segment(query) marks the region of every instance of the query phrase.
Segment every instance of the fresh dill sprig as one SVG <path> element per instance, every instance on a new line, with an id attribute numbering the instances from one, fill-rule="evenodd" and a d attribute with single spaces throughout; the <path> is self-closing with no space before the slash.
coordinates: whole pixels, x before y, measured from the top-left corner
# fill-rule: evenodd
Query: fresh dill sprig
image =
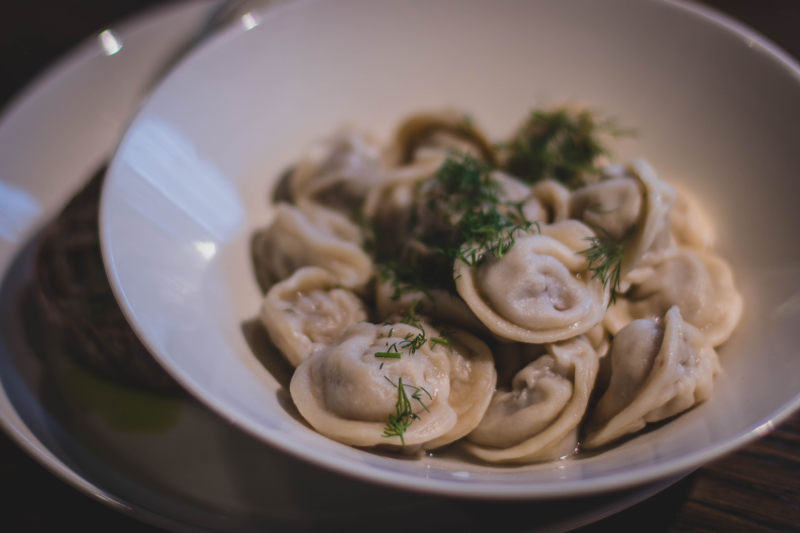
<path id="1" fill-rule="evenodd" d="M 438 187 L 439 198 L 433 197 L 433 200 L 443 199 L 447 208 L 452 211 L 467 211 L 486 204 L 495 204 L 499 202 L 500 185 L 491 176 L 491 168 L 471 155 L 466 153 L 449 156 L 435 174 L 435 182 Z"/>
<path id="2" fill-rule="evenodd" d="M 585 184 L 586 177 L 597 170 L 596 163 L 598 156 L 609 154 L 609 150 L 602 140 L 604 134 L 615 136 L 631 135 L 633 131 L 621 128 L 612 119 L 600 119 L 588 110 L 575 111 L 562 108 L 548 111 L 534 110 L 507 147 L 509 152 L 504 169 L 523 180 L 533 183 L 548 178 L 553 178 L 571 188 L 575 188 Z"/>
<path id="3" fill-rule="evenodd" d="M 412 399 L 416 400 L 422 407 L 426 412 L 430 413 L 430 409 L 428 407 L 423 401 L 421 397 L 421 393 L 424 392 L 430 401 L 433 399 L 431 394 L 423 387 L 419 387 L 408 385 L 403 385 L 407 387 L 411 387 L 414 391 L 412 394 Z"/>
<path id="4" fill-rule="evenodd" d="M 414 299 L 402 317 L 401 322 L 416 328 L 419 329 L 423 329 L 421 323 L 418 313 L 422 306 L 422 301 L 419 299 Z"/>
<path id="5" fill-rule="evenodd" d="M 387 381 L 398 390 L 397 400 L 395 406 L 395 413 L 390 414 L 383 432 L 382 436 L 388 438 L 396 436 L 400 438 L 402 446 L 405 446 L 404 434 L 412 422 L 420 418 L 412 409 L 411 402 L 406 392 L 406 386 L 413 390 L 411 398 L 415 400 L 422 406 L 425 411 L 430 412 L 428 406 L 422 401 L 421 392 L 424 392 L 431 401 L 433 399 L 430 393 L 422 387 L 418 387 L 403 383 L 402 376 L 398 378 L 397 384 L 391 381 L 388 377 L 384 376 Z"/>
<path id="6" fill-rule="evenodd" d="M 449 339 L 445 337 L 431 337 L 429 340 L 430 343 L 434 345 L 441 345 L 449 348 L 452 349 L 452 345 Z"/>
<path id="7" fill-rule="evenodd" d="M 415 300 L 400 321 L 419 330 L 419 334 L 406 333 L 400 342 L 387 343 L 386 350 L 374 353 L 375 358 L 385 358 L 398 359 L 402 358 L 402 352 L 406 350 L 411 354 L 422 348 L 427 340 L 426 333 L 417 312 L 421 305 L 421 300 Z M 394 333 L 394 327 L 391 327 L 387 335 L 388 338 L 392 338 Z"/>
<path id="8" fill-rule="evenodd" d="M 400 346 L 405 349 L 407 348 L 410 354 L 413 354 L 425 344 L 426 340 L 424 328 L 417 335 L 413 335 L 409 333 L 405 335 L 403 341 L 400 342 Z"/>
<path id="9" fill-rule="evenodd" d="M 468 212 L 463 218 L 461 225 L 462 236 L 464 241 L 455 253 L 456 257 L 470 266 L 478 265 L 486 256 L 491 255 L 500 259 L 514 246 L 517 234 L 531 231 L 534 227 L 540 232 L 539 223 L 520 219 L 516 215 L 510 216 L 500 213 L 494 206 L 485 210 Z"/>
<path id="10" fill-rule="evenodd" d="M 417 350 L 422 348 L 427 340 L 425 331 L 417 312 L 421 305 L 421 301 L 417 298 L 411 305 L 404 315 L 401 321 L 406 324 L 418 329 L 420 331 L 416 336 L 408 332 L 400 343 L 401 348 L 408 349 L 410 354 L 414 354 Z"/>
<path id="11" fill-rule="evenodd" d="M 440 190 L 438 197 L 432 197 L 439 202 L 440 210 L 449 215 L 450 220 L 455 220 L 455 239 L 440 248 L 452 259 L 459 259 L 472 266 L 477 264 L 490 255 L 500 258 L 513 247 L 517 233 L 530 231 L 538 223 L 525 220 L 522 203 L 502 200 L 500 196 L 501 190 L 500 184 L 492 177 L 491 169 L 468 154 L 463 154 L 458 158 L 449 158 L 438 171 L 435 178 Z"/>
<path id="12" fill-rule="evenodd" d="M 385 228 L 386 235 L 375 234 L 373 252 L 381 278 L 392 283 L 394 290 L 392 298 L 397 300 L 405 292 L 420 290 L 428 295 L 431 288 L 441 288 L 454 293 L 453 262 L 460 259 L 470 265 L 477 265 L 488 256 L 501 257 L 511 249 L 520 233 L 531 231 L 539 224 L 526 220 L 523 210 L 524 202 L 504 200 L 501 183 L 493 176 L 491 167 L 469 154 L 455 153 L 447 158 L 432 177 L 420 183 L 414 191 L 414 200 L 410 215 L 404 218 L 409 224 L 406 232 L 397 232 L 395 228 Z M 388 237 L 393 234 L 408 234 L 408 239 L 400 243 Z"/>
<path id="13" fill-rule="evenodd" d="M 592 237 L 585 239 L 590 242 L 590 248 L 577 252 L 587 259 L 588 267 L 593 273 L 592 278 L 600 279 L 604 287 L 610 290 L 609 306 L 615 303 L 621 280 L 621 267 L 625 246 L 624 241 L 619 241 L 603 231 L 600 236 Z"/>

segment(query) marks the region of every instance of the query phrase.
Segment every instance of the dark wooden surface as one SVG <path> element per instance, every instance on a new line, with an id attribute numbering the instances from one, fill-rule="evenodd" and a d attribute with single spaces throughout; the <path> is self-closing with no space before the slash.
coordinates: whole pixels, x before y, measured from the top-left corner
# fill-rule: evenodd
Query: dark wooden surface
<path id="1" fill-rule="evenodd" d="M 706 466 L 663 492 L 628 510 L 580 530 L 584 533 L 607 531 L 709 531 L 800 531 L 800 413 L 796 413 L 769 435 L 732 454 Z M 9 99 L 59 56 L 90 34 L 114 22 L 163 2 L 153 0 L 4 0 L 0 12 L 0 106 L 7 104 Z M 62 482 L 32 459 L 4 435 L 0 433 L 0 530 L 12 532 L 74 530 L 78 531 L 153 532 L 160 530 L 142 524 L 102 505 Z M 703 0 L 707 4 L 728 13 L 761 32 L 796 57 L 800 57 L 800 0 Z"/>

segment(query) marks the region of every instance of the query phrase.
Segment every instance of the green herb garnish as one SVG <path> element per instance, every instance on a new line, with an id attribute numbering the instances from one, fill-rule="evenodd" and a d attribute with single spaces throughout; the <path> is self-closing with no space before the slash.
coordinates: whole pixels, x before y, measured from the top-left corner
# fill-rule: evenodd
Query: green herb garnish
<path id="1" fill-rule="evenodd" d="M 588 176 L 597 171 L 596 164 L 598 156 L 607 155 L 609 151 L 601 139 L 603 133 L 616 136 L 631 135 L 632 131 L 619 128 L 613 120 L 599 119 L 588 110 L 574 111 L 566 109 L 558 109 L 550 111 L 534 110 L 507 147 L 509 152 L 504 169 L 523 180 L 533 183 L 548 178 L 553 178 L 571 188 L 576 188 L 585 184 Z"/>
<path id="2" fill-rule="evenodd" d="M 382 279 L 391 282 L 394 289 L 393 298 L 398 299 L 404 292 L 418 290 L 427 293 L 430 288 L 441 288 L 454 293 L 453 262 L 460 259 L 472 267 L 490 256 L 501 258 L 511 249 L 520 233 L 537 229 L 539 224 L 525 219 L 522 202 L 514 202 L 503 199 L 501 184 L 493 177 L 491 167 L 468 154 L 454 154 L 446 159 L 435 175 L 419 184 L 414 193 L 414 200 L 406 231 L 398 233 L 409 235 L 405 242 L 392 242 L 388 234 L 397 233 L 396 228 L 387 228 L 387 235 L 382 236 L 373 228 L 376 238 L 373 251 Z"/>
<path id="3" fill-rule="evenodd" d="M 418 312 L 422 305 L 421 299 L 415 299 L 411 304 L 402 317 L 401 322 L 421 330 L 423 330 L 420 319 L 419 320 Z"/>
<path id="4" fill-rule="evenodd" d="M 385 358 L 400 359 L 403 355 L 399 352 L 390 352 L 386 351 L 388 352 L 376 352 L 373 356 L 380 358 Z"/>
<path id="5" fill-rule="evenodd" d="M 493 256 L 498 259 L 502 258 L 515 244 L 516 235 L 521 232 L 528 232 L 534 227 L 539 231 L 538 222 L 530 222 L 515 215 L 508 216 L 499 212 L 496 208 L 491 207 L 486 210 L 472 211 L 467 213 L 462 220 L 461 229 L 464 241 L 458 249 L 455 256 L 469 266 L 476 266 L 488 256 Z"/>
<path id="6" fill-rule="evenodd" d="M 397 384 L 391 381 L 388 377 L 384 376 L 387 381 L 398 390 L 398 395 L 395 407 L 395 413 L 389 415 L 382 437 L 400 437 L 402 446 L 405 446 L 404 434 L 413 421 L 421 418 L 412 409 L 411 403 L 405 389 L 408 387 L 413 390 L 411 398 L 415 400 L 429 413 L 429 409 L 422 400 L 421 392 L 424 392 L 431 401 L 433 399 L 429 392 L 423 388 L 405 384 L 402 381 L 402 377 L 399 377 Z"/>
<path id="7" fill-rule="evenodd" d="M 408 349 L 411 354 L 415 353 L 419 349 L 424 345 L 427 339 L 426 334 L 420 319 L 416 313 L 421 304 L 421 300 L 414 300 L 414 301 L 404 315 L 401 321 L 406 324 L 418 329 L 420 331 L 416 336 L 408 332 L 400 343 L 400 347 L 404 349 Z"/>
<path id="8" fill-rule="evenodd" d="M 452 349 L 452 346 L 450 340 L 444 337 L 434 337 L 430 338 L 429 342 L 435 345 L 440 345 L 445 346 Z"/>
<path id="9" fill-rule="evenodd" d="M 413 354 L 424 345 L 427 340 L 425 331 L 417 314 L 417 310 L 421 304 L 420 300 L 415 300 L 406 312 L 401 321 L 406 324 L 412 326 L 420 331 L 416 336 L 411 333 L 406 333 L 402 340 L 388 345 L 386 351 L 380 352 L 375 352 L 374 357 L 383 358 L 401 359 L 403 350 L 408 350 L 410 354 Z M 394 333 L 394 327 L 391 327 L 386 337 L 391 338 Z"/>
<path id="10" fill-rule="evenodd" d="M 623 241 L 618 241 L 604 231 L 600 236 L 592 237 L 585 239 L 591 243 L 590 247 L 577 253 L 586 257 L 589 269 L 593 272 L 592 278 L 601 279 L 604 289 L 608 288 L 610 292 L 609 306 L 615 303 L 621 280 L 621 268 L 625 245 Z"/>
<path id="11" fill-rule="evenodd" d="M 439 250 L 448 258 L 452 276 L 452 261 L 458 259 L 472 266 L 478 264 L 487 256 L 502 257 L 514 245 L 516 234 L 528 231 L 536 224 L 525 219 L 520 202 L 512 202 L 501 199 L 501 185 L 494 179 L 490 168 L 469 154 L 448 158 L 437 172 L 431 185 L 425 192 L 427 196 L 427 208 L 447 230 L 423 236 L 422 242 Z"/>

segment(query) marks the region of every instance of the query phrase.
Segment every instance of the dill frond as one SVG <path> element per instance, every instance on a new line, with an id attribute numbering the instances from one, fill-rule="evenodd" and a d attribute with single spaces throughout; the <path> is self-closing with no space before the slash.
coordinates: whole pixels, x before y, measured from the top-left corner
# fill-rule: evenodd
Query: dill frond
<path id="1" fill-rule="evenodd" d="M 424 392 L 431 401 L 433 399 L 430 393 L 422 387 L 418 387 L 403 383 L 401 376 L 396 384 L 387 377 L 383 376 L 398 392 L 397 400 L 395 406 L 395 413 L 389 414 L 382 436 L 387 438 L 394 437 L 399 437 L 403 447 L 405 443 L 404 435 L 409 426 L 416 420 L 420 418 L 412 409 L 411 402 L 406 392 L 406 387 L 411 388 L 412 392 L 411 398 L 417 401 L 423 408 L 426 412 L 430 412 L 428 406 L 422 401 L 421 392 Z"/>
<path id="2" fill-rule="evenodd" d="M 588 110 L 575 111 L 562 108 L 548 111 L 534 110 L 507 147 L 509 153 L 504 167 L 507 171 L 523 180 L 533 183 L 548 178 L 553 178 L 571 188 L 576 188 L 584 184 L 587 176 L 597 170 L 596 161 L 599 156 L 610 154 L 602 139 L 603 135 L 619 136 L 632 135 L 633 131 L 619 127 L 612 119 L 600 119 Z"/>
<path id="3" fill-rule="evenodd" d="M 504 200 L 500 183 L 492 176 L 492 167 L 470 155 L 455 153 L 447 158 L 434 175 L 417 186 L 414 192 L 415 198 L 407 230 L 399 233 L 408 235 L 408 240 L 391 245 L 391 240 L 374 231 L 373 241 L 383 244 L 372 249 L 382 280 L 391 282 L 394 290 L 391 298 L 399 299 L 404 293 L 419 290 L 427 294 L 434 288 L 443 289 L 455 294 L 455 282 L 453 278 L 453 262 L 460 259 L 473 267 L 489 256 L 501 258 L 513 247 L 518 235 L 538 228 L 538 223 L 526 220 L 523 211 L 524 203 Z M 394 232 L 387 228 L 387 234 Z"/>
<path id="4" fill-rule="evenodd" d="M 621 266 L 625 248 L 624 243 L 618 241 L 606 233 L 585 239 L 591 243 L 588 249 L 577 252 L 586 258 L 589 268 L 593 273 L 592 278 L 600 279 L 604 287 L 610 290 L 609 306 L 615 303 L 621 280 Z"/>

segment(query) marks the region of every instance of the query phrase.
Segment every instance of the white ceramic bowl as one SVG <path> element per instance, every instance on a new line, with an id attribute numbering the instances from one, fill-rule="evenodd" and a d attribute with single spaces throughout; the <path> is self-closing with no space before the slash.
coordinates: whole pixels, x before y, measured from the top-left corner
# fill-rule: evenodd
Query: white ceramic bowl
<path id="1" fill-rule="evenodd" d="M 725 18 L 689 4 L 642 0 L 498 1 L 413 0 L 402 2 L 297 0 L 254 14 L 192 54 L 149 98 L 122 141 L 108 175 L 102 203 L 101 237 L 108 271 L 117 296 L 137 332 L 171 374 L 202 401 L 244 429 L 293 454 L 346 473 L 403 488 L 461 496 L 542 498 L 587 494 L 626 487 L 688 471 L 766 432 L 800 404 L 800 295 L 799 182 L 800 72 L 796 64 L 765 40 Z M 747 304 L 741 326 L 720 352 L 724 370 L 711 400 L 679 418 L 603 453 L 555 463 L 497 468 L 440 456 L 411 460 L 375 454 L 341 445 L 315 433 L 297 418 L 285 387 L 286 373 L 251 351 L 242 326 L 256 316 L 261 300 L 249 260 L 248 241 L 253 231 L 269 220 L 269 194 L 279 175 L 309 144 L 347 121 L 384 136 L 409 111 L 452 106 L 470 111 L 494 138 L 509 134 L 531 107 L 582 102 L 636 128 L 638 135 L 615 145 L 618 158 L 645 155 L 666 180 L 687 184 L 704 201 L 720 232 L 720 254 L 730 259 Z"/>

